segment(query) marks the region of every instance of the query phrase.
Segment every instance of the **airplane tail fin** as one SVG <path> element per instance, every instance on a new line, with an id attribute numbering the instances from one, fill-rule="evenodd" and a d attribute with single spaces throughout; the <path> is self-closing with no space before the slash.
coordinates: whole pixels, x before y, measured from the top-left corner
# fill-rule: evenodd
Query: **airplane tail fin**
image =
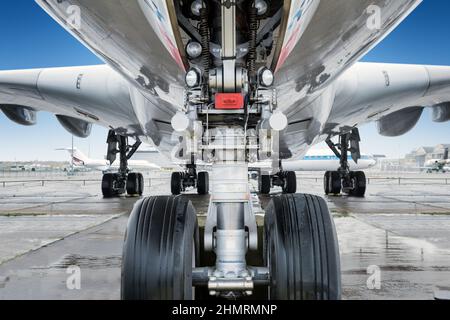
<path id="1" fill-rule="evenodd" d="M 59 150 L 64 150 L 68 152 L 72 158 L 73 164 L 76 166 L 84 166 L 88 159 L 88 157 L 78 149 L 75 147 L 72 149 L 73 148 L 56 149 Z"/>

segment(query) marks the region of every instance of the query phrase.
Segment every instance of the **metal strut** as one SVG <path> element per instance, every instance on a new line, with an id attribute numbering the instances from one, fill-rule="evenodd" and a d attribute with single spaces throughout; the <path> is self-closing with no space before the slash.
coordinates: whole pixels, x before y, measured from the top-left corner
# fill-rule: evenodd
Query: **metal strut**
<path id="1" fill-rule="evenodd" d="M 340 160 L 340 166 L 337 170 L 341 177 L 342 181 L 342 186 L 344 191 L 352 190 L 354 188 L 350 174 L 350 168 L 348 162 L 348 153 L 350 152 L 353 160 L 357 163 L 361 159 L 360 146 L 360 138 L 359 129 L 355 128 L 348 132 L 344 133 L 339 136 L 339 143 L 337 144 L 331 141 L 331 137 L 326 140 L 327 144 L 333 152 Z"/>
<path id="2" fill-rule="evenodd" d="M 115 130 L 110 130 L 108 134 L 107 143 L 108 144 L 107 159 L 111 165 L 115 162 L 117 158 L 118 153 L 120 157 L 120 164 L 118 173 L 120 178 L 118 180 L 118 184 L 119 188 L 124 190 L 126 184 L 127 176 L 129 172 L 128 166 L 128 162 L 139 148 L 142 143 L 138 138 L 133 146 L 128 145 L 128 136 L 122 135 L 117 134 Z"/>
<path id="3" fill-rule="evenodd" d="M 360 143 L 361 139 L 360 138 L 359 129 L 355 128 L 350 132 L 344 133 L 339 136 L 340 141 L 337 145 L 332 141 L 330 136 L 326 141 L 326 142 L 329 147 L 337 157 L 343 161 L 348 160 L 348 155 L 349 150 L 351 153 L 352 159 L 357 163 L 361 158 L 360 147 Z"/>

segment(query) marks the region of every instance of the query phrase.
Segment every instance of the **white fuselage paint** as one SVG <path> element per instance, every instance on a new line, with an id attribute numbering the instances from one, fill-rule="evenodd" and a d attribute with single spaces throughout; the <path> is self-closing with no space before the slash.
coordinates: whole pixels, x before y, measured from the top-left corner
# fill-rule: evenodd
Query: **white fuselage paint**
<path id="1" fill-rule="evenodd" d="M 283 162 L 283 171 L 335 171 L 340 167 L 340 162 L 338 158 L 331 151 L 323 150 L 312 150 L 307 153 L 302 159 L 298 160 L 291 160 Z M 370 155 L 362 154 L 361 159 L 356 163 L 352 160 L 350 154 L 348 163 L 350 167 L 350 170 L 355 171 L 368 169 L 376 165 L 377 161 Z"/>
<path id="2" fill-rule="evenodd" d="M 91 159 L 85 155 L 79 150 L 77 148 L 71 149 L 72 148 L 60 149 L 68 151 L 72 158 L 72 162 L 75 167 L 80 168 L 85 168 L 93 170 L 102 171 L 107 171 L 115 169 L 119 169 L 120 165 L 119 161 L 115 161 L 112 165 L 108 160 L 104 159 Z M 159 170 L 162 169 L 158 166 L 145 160 L 129 160 L 128 163 L 129 168 L 133 170 Z"/>
<path id="3" fill-rule="evenodd" d="M 443 166 L 450 165 L 450 159 L 433 159 L 425 162 L 425 166 L 428 167 Z"/>

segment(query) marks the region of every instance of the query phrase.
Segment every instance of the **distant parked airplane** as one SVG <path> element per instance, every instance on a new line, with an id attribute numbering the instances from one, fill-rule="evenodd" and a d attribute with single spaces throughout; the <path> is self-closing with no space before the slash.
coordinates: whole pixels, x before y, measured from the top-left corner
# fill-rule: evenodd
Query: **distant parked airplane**
<path id="1" fill-rule="evenodd" d="M 444 155 L 442 159 L 432 159 L 425 162 L 425 166 L 426 167 L 422 168 L 427 170 L 427 173 L 440 172 L 445 173 L 450 171 L 449 148 L 445 149 Z"/>
<path id="2" fill-rule="evenodd" d="M 288 171 L 335 171 L 340 165 L 340 160 L 332 151 L 323 149 L 324 150 L 311 150 L 300 160 L 289 160 L 283 162 L 283 170 Z M 364 170 L 372 167 L 376 165 L 377 161 L 373 156 L 365 154 L 361 154 L 361 160 L 360 158 L 356 164 L 351 158 L 350 153 L 348 156 L 348 163 L 351 171 L 355 171 Z"/>
<path id="3" fill-rule="evenodd" d="M 60 150 L 64 150 L 69 152 L 72 157 L 73 163 L 75 167 L 82 167 L 105 172 L 119 167 L 120 163 L 116 162 L 111 165 L 108 160 L 104 159 L 91 159 L 88 157 L 77 148 L 73 148 L 73 153 L 71 148 L 57 149 Z M 145 160 L 129 160 L 128 164 L 131 169 L 142 170 L 159 170 L 162 169 L 158 166 Z"/>

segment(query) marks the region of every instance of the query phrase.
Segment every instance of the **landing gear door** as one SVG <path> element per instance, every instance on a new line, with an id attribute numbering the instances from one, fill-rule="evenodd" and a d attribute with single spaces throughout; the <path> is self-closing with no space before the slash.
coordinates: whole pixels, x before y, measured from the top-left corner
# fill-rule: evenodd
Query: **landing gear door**
<path id="1" fill-rule="evenodd" d="M 110 131 L 108 135 L 107 144 L 108 144 L 107 155 L 107 159 L 111 165 L 115 162 L 117 153 L 117 148 L 118 142 L 117 137 L 114 131 Z"/>
<path id="2" fill-rule="evenodd" d="M 361 159 L 360 146 L 361 137 L 360 139 L 359 129 L 354 129 L 351 134 L 350 143 L 350 149 L 352 158 L 356 164 L 357 162 L 358 164 L 358 160 Z"/>

